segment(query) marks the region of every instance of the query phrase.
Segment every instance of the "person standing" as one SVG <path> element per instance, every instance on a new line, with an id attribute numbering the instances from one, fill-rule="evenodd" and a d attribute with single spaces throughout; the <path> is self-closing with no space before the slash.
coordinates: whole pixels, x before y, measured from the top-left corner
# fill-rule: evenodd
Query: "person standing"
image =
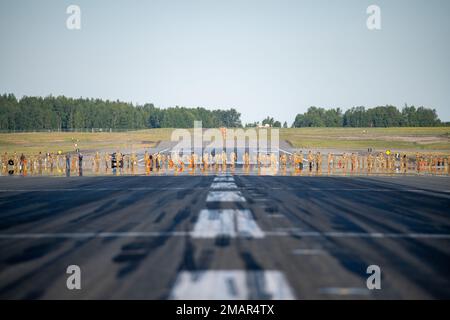
<path id="1" fill-rule="evenodd" d="M 331 173 L 332 172 L 333 162 L 333 154 L 330 152 L 329 151 L 327 158 L 328 173 Z"/>
<path id="2" fill-rule="evenodd" d="M 345 173 L 347 172 L 348 162 L 348 157 L 347 153 L 344 152 L 342 156 L 342 164 L 343 172 Z"/>
<path id="3" fill-rule="evenodd" d="M 401 166 L 403 173 L 407 173 L 408 165 L 408 160 L 406 152 L 401 158 Z"/>
<path id="4" fill-rule="evenodd" d="M 82 171 L 83 165 L 83 156 L 80 152 L 78 155 L 78 166 L 80 174 L 80 176 Z"/>
<path id="5" fill-rule="evenodd" d="M 98 151 L 97 151 L 94 158 L 95 168 L 96 171 L 98 171 L 100 167 L 100 155 Z"/>
<path id="6" fill-rule="evenodd" d="M 7 170 L 8 162 L 8 155 L 6 151 L 2 156 L 2 168 L 5 172 Z"/>
<path id="7" fill-rule="evenodd" d="M 356 169 L 356 160 L 355 155 L 356 154 L 352 153 L 350 158 L 351 166 L 351 172 L 353 173 Z"/>
<path id="8" fill-rule="evenodd" d="M 303 164 L 304 156 L 302 151 L 301 149 L 298 155 L 298 167 L 300 171 L 302 171 L 304 166 Z"/>
<path id="9" fill-rule="evenodd" d="M 110 161 L 109 156 L 107 152 L 104 155 L 103 160 L 104 158 L 105 167 L 105 171 L 107 171 L 109 167 L 109 159 Z"/>
<path id="10" fill-rule="evenodd" d="M 169 169 L 173 169 L 174 165 L 174 162 L 171 155 L 169 153 L 168 158 L 168 167 Z"/>
<path id="11" fill-rule="evenodd" d="M 159 153 L 158 152 L 155 156 L 156 171 L 157 170 L 158 172 L 161 166 L 161 154 Z"/>
<path id="12" fill-rule="evenodd" d="M 429 161 L 428 166 L 429 172 L 432 173 L 434 172 L 435 164 L 435 158 L 433 154 L 432 153 L 429 157 Z"/>
<path id="13" fill-rule="evenodd" d="M 243 156 L 244 170 L 245 173 L 248 174 L 249 174 L 250 166 L 250 156 L 248 152 L 246 151 Z"/>
<path id="14" fill-rule="evenodd" d="M 20 173 L 23 173 L 24 172 L 25 160 L 25 155 L 22 153 L 20 157 L 20 162 L 19 169 Z"/>
<path id="15" fill-rule="evenodd" d="M 367 165 L 368 173 L 371 173 L 373 168 L 373 157 L 372 153 L 369 153 L 367 156 Z"/>
<path id="16" fill-rule="evenodd" d="M 38 157 L 37 161 L 38 159 L 38 169 L 40 175 L 42 172 L 42 154 L 40 150 L 39 152 Z"/>
<path id="17" fill-rule="evenodd" d="M 69 177 L 70 174 L 71 164 L 70 154 L 68 152 L 65 157 L 66 169 L 66 173 Z"/>
<path id="18" fill-rule="evenodd" d="M 308 154 L 307 158 L 309 166 L 309 170 L 310 172 L 312 171 L 313 163 L 313 159 L 314 159 L 313 155 L 311 151 L 309 151 Z"/>
<path id="19" fill-rule="evenodd" d="M 227 155 L 225 151 L 222 151 L 222 170 L 225 170 L 226 172 L 227 166 Z"/>
<path id="20" fill-rule="evenodd" d="M 322 170 L 322 156 L 320 152 L 319 151 L 316 155 L 316 172 L 321 172 Z"/>
<path id="21" fill-rule="evenodd" d="M 130 158 L 131 163 L 131 167 L 133 174 L 134 172 L 134 170 L 137 166 L 137 158 L 136 153 L 133 152 L 131 155 L 131 160 Z"/>
<path id="22" fill-rule="evenodd" d="M 144 154 L 144 164 L 146 168 L 149 168 L 149 155 L 147 151 L 145 151 Z"/>
<path id="23" fill-rule="evenodd" d="M 118 171 L 121 172 L 122 172 L 123 164 L 123 156 L 121 152 L 119 151 L 117 151 L 116 154 L 116 169 L 120 170 Z"/>
<path id="24" fill-rule="evenodd" d="M 230 154 L 230 166 L 233 167 L 234 167 L 235 163 L 235 153 L 233 150 Z"/>
<path id="25" fill-rule="evenodd" d="M 286 168 L 287 168 L 287 157 L 286 153 L 283 153 L 281 156 L 281 162 L 283 167 Z"/>

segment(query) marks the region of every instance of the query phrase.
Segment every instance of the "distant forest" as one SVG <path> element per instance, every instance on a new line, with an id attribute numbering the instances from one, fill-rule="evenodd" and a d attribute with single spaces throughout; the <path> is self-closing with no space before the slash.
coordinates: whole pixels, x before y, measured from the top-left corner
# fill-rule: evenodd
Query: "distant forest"
<path id="1" fill-rule="evenodd" d="M 232 108 L 227 110 L 209 110 L 202 108 L 173 107 L 165 109 L 157 108 L 153 104 L 135 105 L 126 102 L 81 98 L 68 98 L 64 96 L 30 97 L 25 96 L 18 100 L 13 94 L 5 94 L 0 96 L 0 131 L 34 131 L 51 130 L 62 131 L 97 128 L 118 130 L 125 129 L 168 128 L 192 128 L 194 120 L 202 120 L 204 128 L 221 127 L 242 127 L 241 114 Z M 374 108 L 356 107 L 343 112 L 340 108 L 330 109 L 311 107 L 305 113 L 297 115 L 291 127 L 369 127 L 428 126 L 449 125 L 440 121 L 435 110 L 423 107 L 406 106 L 401 110 L 393 106 L 380 106 Z M 281 127 L 281 123 L 273 118 L 267 117 L 260 123 L 276 127 Z M 257 122 L 244 125 L 248 127 L 256 126 Z M 289 127 L 285 121 L 283 127 Z"/>
<path id="2" fill-rule="evenodd" d="M 364 107 L 356 107 L 348 109 L 344 114 L 340 108 L 334 109 L 327 109 L 314 107 L 310 107 L 305 113 L 297 115 L 292 127 L 424 127 L 445 125 L 449 124 L 442 123 L 437 114 L 436 110 L 423 107 L 406 106 L 401 110 L 394 106 L 380 106 L 368 109 Z"/>
<path id="3" fill-rule="evenodd" d="M 62 130 L 99 128 L 110 129 L 180 128 L 189 128 L 193 126 L 193 120 L 203 120 L 203 127 L 237 127 L 242 126 L 239 113 L 234 109 L 224 110 L 209 110 L 202 108 L 194 108 L 176 107 L 164 109 L 157 108 L 153 104 L 135 105 L 126 102 L 79 98 L 75 99 L 62 96 L 55 97 L 51 96 L 45 97 L 24 97 L 18 100 L 11 94 L 0 96 L 0 130 Z"/>

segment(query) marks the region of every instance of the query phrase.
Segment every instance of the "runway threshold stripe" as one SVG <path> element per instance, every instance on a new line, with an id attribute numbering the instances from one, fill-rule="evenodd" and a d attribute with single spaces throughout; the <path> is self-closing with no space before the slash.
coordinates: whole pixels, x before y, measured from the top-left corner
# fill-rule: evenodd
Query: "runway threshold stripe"
<path id="1" fill-rule="evenodd" d="M 237 189 L 237 187 L 235 183 L 233 182 L 215 182 L 211 185 L 211 189 L 224 189 L 226 190 Z"/>
<path id="2" fill-rule="evenodd" d="M 241 195 L 243 194 L 239 191 L 210 191 L 207 196 L 206 202 L 246 202 L 246 199 Z"/>
<path id="3" fill-rule="evenodd" d="M 233 182 L 234 180 L 232 176 L 216 176 L 213 181 L 216 182 Z"/>
<path id="4" fill-rule="evenodd" d="M 178 274 L 175 282 L 170 294 L 169 298 L 175 300 L 182 300 L 186 299 L 193 300 L 244 300 L 250 299 L 267 300 L 291 300 L 295 299 L 293 292 L 282 272 L 274 270 L 257 271 L 235 270 L 204 270 L 200 271 L 182 271 Z"/>
<path id="5" fill-rule="evenodd" d="M 66 232 L 62 233 L 22 233 L 0 234 L 0 239 L 28 239 L 51 238 L 111 238 L 156 237 L 185 237 L 192 236 L 194 232 L 184 231 L 160 232 L 154 231 L 156 232 L 97 232 L 71 233 Z M 318 232 L 296 232 L 274 231 L 267 231 L 261 230 L 265 237 L 286 237 L 290 236 L 311 237 L 349 238 L 373 238 L 377 239 L 390 238 L 394 239 L 397 238 L 432 239 L 450 239 L 450 234 L 437 234 L 415 233 L 364 233 L 342 232 L 326 232 L 322 233 Z"/>
<path id="6" fill-rule="evenodd" d="M 203 209 L 200 213 L 191 235 L 195 238 L 214 238 L 222 236 L 233 238 L 239 237 L 250 238 L 264 238 L 264 233 L 256 223 L 250 210 L 221 209 L 215 210 Z"/>
<path id="7" fill-rule="evenodd" d="M 280 237 L 287 236 L 314 237 L 346 238 L 413 238 L 436 239 L 450 239 L 450 234 L 444 234 L 422 233 L 375 233 L 353 232 L 312 232 L 290 231 L 265 231 L 266 236 Z"/>
<path id="8" fill-rule="evenodd" d="M 222 236 L 233 238 L 237 237 L 254 238 L 263 238 L 264 234 L 263 232 L 256 223 L 250 210 L 221 209 L 215 210 L 203 209 L 200 213 L 191 235 L 195 238 L 214 238 Z"/>
<path id="9" fill-rule="evenodd" d="M 220 236 L 236 237 L 236 230 L 234 220 L 234 210 L 209 210 L 205 209 L 200 212 L 198 219 L 195 225 L 194 224 L 194 229 L 191 235 L 195 238 L 214 238 Z"/>

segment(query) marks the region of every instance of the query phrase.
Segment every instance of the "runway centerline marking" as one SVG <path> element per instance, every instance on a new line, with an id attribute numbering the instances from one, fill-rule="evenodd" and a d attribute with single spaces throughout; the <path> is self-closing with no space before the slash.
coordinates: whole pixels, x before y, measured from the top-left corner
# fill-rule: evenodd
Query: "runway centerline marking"
<path id="1" fill-rule="evenodd" d="M 233 182 L 234 180 L 235 179 L 231 176 L 216 176 L 213 181 L 216 182 Z"/>
<path id="2" fill-rule="evenodd" d="M 274 270 L 257 271 L 237 270 L 203 270 L 199 271 L 182 271 L 178 274 L 174 285 L 169 296 L 170 299 L 177 300 L 183 300 L 187 299 L 196 300 L 245 300 L 249 299 L 268 300 L 291 300 L 295 299 L 293 292 L 282 272 Z"/>
<path id="3" fill-rule="evenodd" d="M 256 238 L 263 238 L 264 234 L 263 232 L 256 223 L 250 210 L 246 209 L 245 210 L 229 209 L 216 209 L 218 210 L 203 209 L 200 213 L 191 235 L 195 238 L 213 238 L 223 236 L 227 236 L 233 238 L 237 237 Z"/>
<path id="4" fill-rule="evenodd" d="M 234 219 L 235 219 L 233 210 L 209 210 L 205 209 L 200 212 L 198 219 L 195 225 L 194 224 L 194 229 L 191 235 L 195 238 L 214 238 L 220 236 L 224 236 L 235 237 L 236 233 Z"/>
<path id="5" fill-rule="evenodd" d="M 206 202 L 246 202 L 246 199 L 241 195 L 243 194 L 239 191 L 210 191 L 207 196 Z"/>
<path id="6" fill-rule="evenodd" d="M 237 187 L 235 183 L 233 182 L 215 182 L 211 185 L 211 189 L 224 189 L 226 190 L 237 189 Z"/>

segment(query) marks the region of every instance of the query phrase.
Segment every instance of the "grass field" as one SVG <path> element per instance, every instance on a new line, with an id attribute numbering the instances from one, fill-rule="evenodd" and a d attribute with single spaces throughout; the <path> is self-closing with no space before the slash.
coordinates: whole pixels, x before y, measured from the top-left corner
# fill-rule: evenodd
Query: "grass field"
<path id="1" fill-rule="evenodd" d="M 347 149 L 358 149 L 365 150 L 369 147 L 377 149 L 407 150 L 412 151 L 419 150 L 423 152 L 450 152 L 450 127 L 431 127 L 429 128 L 297 128 L 280 130 L 280 140 L 285 140 L 292 146 L 296 148 L 324 148 Z M 59 150 L 65 152 L 74 150 L 74 143 L 78 143 L 79 148 L 83 150 L 140 149 L 155 146 L 159 141 L 170 140 L 172 129 L 150 129 L 137 131 L 92 133 L 56 132 L 20 133 L 0 133 L 0 152 L 36 153 L 40 151 L 45 152 L 55 152 Z"/>
<path id="2" fill-rule="evenodd" d="M 418 150 L 423 151 L 450 151 L 450 127 L 402 128 L 305 128 L 281 129 L 280 134 L 280 138 L 289 142 L 293 147 L 300 148 L 309 148 L 366 149 L 370 147 L 377 149 Z"/>
<path id="3" fill-rule="evenodd" d="M 55 152 L 59 150 L 63 152 L 72 151 L 75 149 L 74 145 L 76 142 L 81 150 L 129 149 L 137 149 L 155 146 L 160 140 L 170 140 L 170 134 L 173 129 L 150 129 L 146 130 L 123 132 L 97 132 L 93 133 L 87 132 L 47 132 L 25 133 L 0 133 L 0 148 L 1 152 L 36 153 L 40 151 L 45 152 Z"/>

